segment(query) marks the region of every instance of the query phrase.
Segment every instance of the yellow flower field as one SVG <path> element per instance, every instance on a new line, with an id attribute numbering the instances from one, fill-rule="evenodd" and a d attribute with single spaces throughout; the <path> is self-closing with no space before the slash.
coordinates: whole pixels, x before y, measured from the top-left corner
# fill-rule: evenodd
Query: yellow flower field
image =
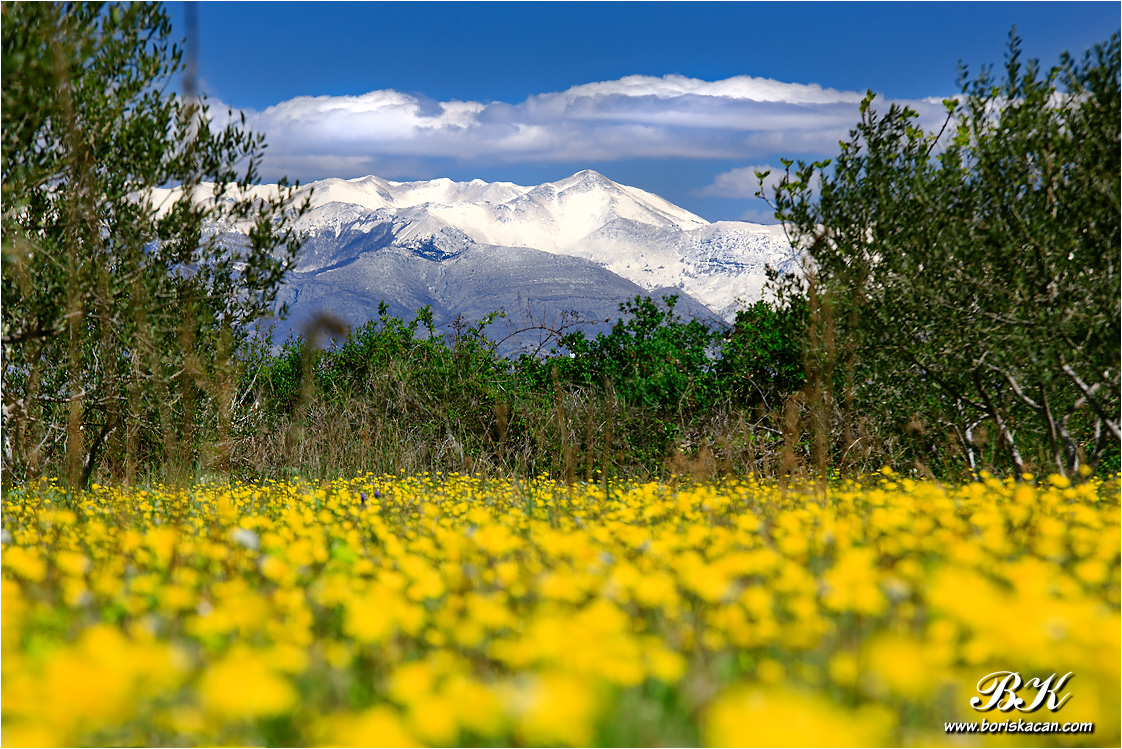
<path id="1" fill-rule="evenodd" d="M 747 479 L 676 488 L 663 484 L 566 485 L 553 482 L 486 482 L 466 477 L 366 477 L 319 486 L 299 482 L 125 491 L 99 487 L 73 500 L 52 485 L 9 492 L 3 503 L 2 602 L 3 745 L 978 745 L 1118 745 L 1120 740 L 1120 514 L 1118 481 L 1071 484 L 1058 476 L 1033 482 L 982 481 L 951 487 L 899 478 L 887 471 L 864 482 L 789 486 Z M 1056 709 L 975 711 L 970 702 L 997 672 L 1016 672 L 1023 682 L 1071 673 L 1054 697 L 1070 696 Z M 1093 734 L 946 733 L 947 721 L 1093 721 Z M 1014 693 L 1031 704 L 1039 690 L 1026 684 Z"/>

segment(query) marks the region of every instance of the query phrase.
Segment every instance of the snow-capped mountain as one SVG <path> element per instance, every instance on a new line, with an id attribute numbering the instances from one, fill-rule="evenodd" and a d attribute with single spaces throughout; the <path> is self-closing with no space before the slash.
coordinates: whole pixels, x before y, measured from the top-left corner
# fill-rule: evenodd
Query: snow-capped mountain
<path id="1" fill-rule="evenodd" d="M 737 222 L 709 222 L 653 194 L 616 183 L 588 169 L 558 182 L 526 187 L 510 183 L 456 182 L 446 179 L 423 182 L 391 182 L 374 176 L 350 180 L 331 179 L 311 184 L 314 212 L 303 220 L 311 232 L 340 231 L 360 207 L 368 210 L 370 223 L 383 223 L 392 218 L 406 219 L 411 226 L 403 228 L 400 239 L 439 235 L 448 228 L 460 231 L 470 242 L 485 245 L 528 248 L 586 259 L 648 290 L 675 287 L 699 300 L 721 317 L 732 318 L 740 300 L 758 299 L 767 266 L 788 267 L 793 257 L 781 227 Z"/>
<path id="2" fill-rule="evenodd" d="M 372 176 L 348 180 L 328 179 L 303 187 L 311 193 L 311 208 L 294 226 L 307 237 L 296 266 L 281 296 L 290 305 L 291 319 L 280 325 L 279 333 L 295 330 L 322 307 L 354 325 L 375 317 L 379 302 L 385 301 L 394 315 L 410 318 L 417 308 L 428 303 L 437 322 L 448 322 L 460 315 L 474 320 L 498 308 L 529 310 L 537 319 L 571 311 L 587 319 L 616 319 L 619 301 L 641 294 L 654 296 L 678 293 L 680 313 L 731 320 L 741 303 L 759 299 L 767 265 L 791 271 L 795 261 L 781 228 L 742 222 L 709 222 L 653 194 L 614 182 L 588 169 L 556 182 L 527 187 L 505 182 L 454 182 L 448 179 L 399 183 Z M 260 186 L 253 190 L 270 194 L 276 186 Z"/>

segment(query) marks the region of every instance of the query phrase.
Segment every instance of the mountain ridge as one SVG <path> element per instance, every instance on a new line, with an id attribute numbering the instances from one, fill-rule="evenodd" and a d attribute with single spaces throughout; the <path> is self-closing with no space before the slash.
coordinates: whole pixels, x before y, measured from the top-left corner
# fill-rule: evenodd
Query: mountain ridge
<path id="1" fill-rule="evenodd" d="M 540 305 L 544 314 L 576 312 L 592 320 L 618 317 L 618 304 L 637 294 L 679 294 L 679 312 L 730 322 L 741 305 L 760 298 L 769 265 L 782 272 L 794 271 L 796 261 L 781 227 L 728 221 L 710 222 L 652 193 L 617 183 L 590 169 L 559 180 L 529 187 L 507 182 L 434 180 L 397 183 L 374 175 L 350 179 L 329 178 L 303 186 L 296 196 L 310 195 L 310 209 L 292 225 L 307 238 L 280 299 L 290 303 L 293 321 L 277 324 L 282 335 L 299 330 L 299 320 L 310 318 L 309 299 L 319 299 L 327 311 L 354 325 L 375 317 L 379 302 L 385 299 L 396 316 L 411 316 L 409 305 L 426 299 L 438 323 L 447 323 L 468 312 L 479 312 L 471 298 L 488 298 L 496 309 Z M 425 288 L 433 276 L 432 263 L 443 266 L 442 298 Z M 246 227 L 224 226 L 227 241 L 238 242 Z M 257 195 L 276 195 L 276 185 L 252 187 Z M 575 304 L 565 304 L 569 291 Z"/>

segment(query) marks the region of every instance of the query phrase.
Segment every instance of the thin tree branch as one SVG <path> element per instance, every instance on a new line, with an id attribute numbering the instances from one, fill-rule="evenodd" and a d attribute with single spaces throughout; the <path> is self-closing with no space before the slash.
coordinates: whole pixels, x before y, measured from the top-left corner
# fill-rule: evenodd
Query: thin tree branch
<path id="1" fill-rule="evenodd" d="M 1065 363 L 1062 367 L 1063 371 L 1082 393 L 1096 413 L 1116 439 L 1122 440 L 1122 433 L 1117 422 L 1110 417 L 1100 402 L 1093 396 L 1101 382 L 1090 388 L 1079 376 L 1071 366 Z"/>

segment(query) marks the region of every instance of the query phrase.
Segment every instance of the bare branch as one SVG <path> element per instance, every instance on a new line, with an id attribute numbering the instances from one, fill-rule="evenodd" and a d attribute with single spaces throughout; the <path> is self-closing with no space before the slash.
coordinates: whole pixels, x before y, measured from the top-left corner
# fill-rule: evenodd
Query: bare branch
<path id="1" fill-rule="evenodd" d="M 1015 438 L 1001 412 L 996 406 L 982 383 L 980 369 L 976 368 L 973 372 L 973 377 L 975 385 L 985 404 L 990 416 L 994 421 L 1005 443 L 1014 464 L 1014 469 L 1017 474 L 1022 474 L 1026 471 L 1024 461 L 1015 442 Z"/>
<path id="2" fill-rule="evenodd" d="M 1094 387 L 1089 387 L 1079 376 L 1071 366 L 1065 363 L 1062 367 L 1063 371 L 1082 393 L 1096 413 L 1116 439 L 1122 440 L 1122 431 L 1119 427 L 1119 423 L 1108 415 L 1100 402 L 1094 396 L 1101 383 L 1096 383 Z"/>

